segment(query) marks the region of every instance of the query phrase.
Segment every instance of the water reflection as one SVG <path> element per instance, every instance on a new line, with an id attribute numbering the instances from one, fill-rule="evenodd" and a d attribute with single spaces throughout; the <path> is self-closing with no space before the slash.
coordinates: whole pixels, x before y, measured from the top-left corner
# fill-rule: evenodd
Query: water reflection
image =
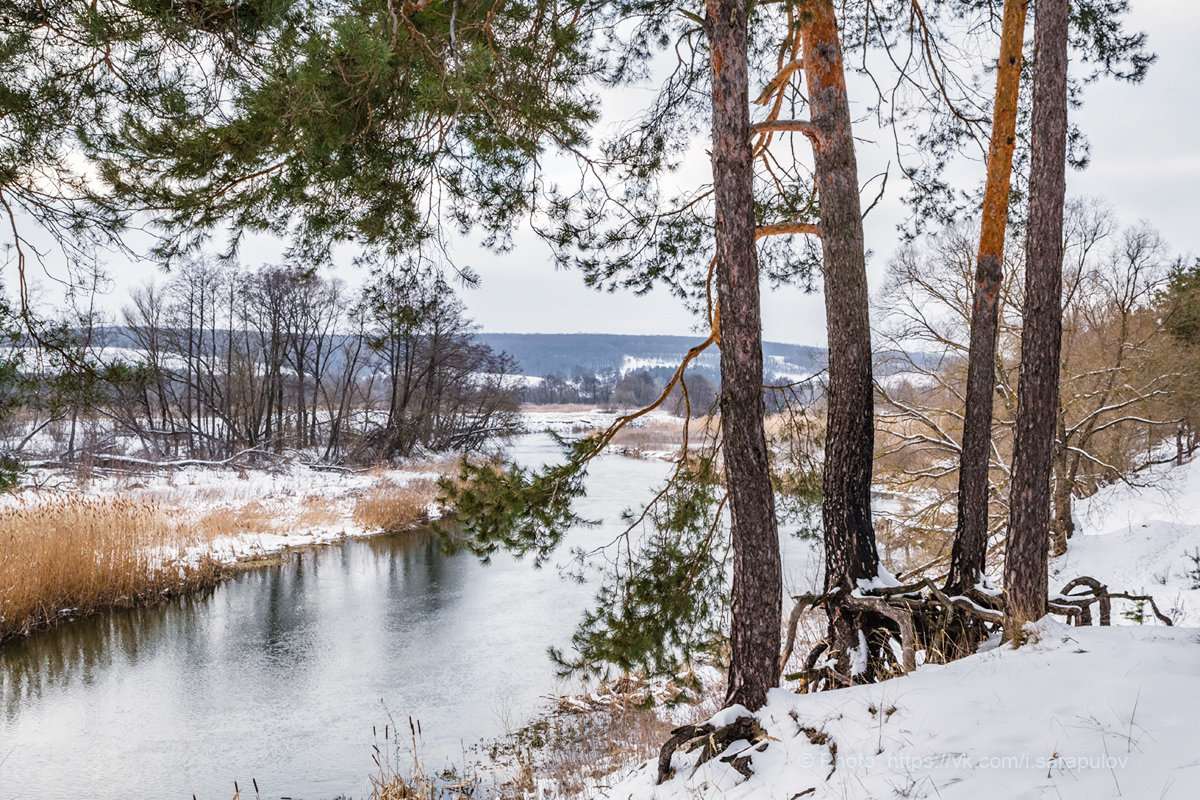
<path id="1" fill-rule="evenodd" d="M 593 589 L 561 580 L 556 573 L 499 556 L 487 567 L 468 555 L 444 556 L 431 536 L 405 535 L 359 541 L 295 555 L 283 564 L 241 575 L 204 595 L 92 618 L 0 647 L 0 800 L 35 798 L 231 798 L 235 779 L 244 788 L 255 778 L 264 797 L 314 798 L 368 794 L 373 725 L 412 715 L 424 720 L 426 755 L 432 767 L 461 755 L 463 744 L 501 732 L 497 705 L 511 705 L 517 716 L 529 713 L 557 684 L 545 647 L 566 643 Z M 611 539 L 620 508 L 639 501 L 664 474 L 665 463 L 603 458 L 593 468 L 585 515 L 609 518 L 609 525 L 571 534 L 582 546 Z M 553 456 L 552 445 L 533 439 L 528 460 Z"/>
<path id="2" fill-rule="evenodd" d="M 131 609 L 94 617 L 64 625 L 54 631 L 8 642 L 0 650 L 0 708 L 6 721 L 12 721 L 22 705 L 38 699 L 48 692 L 66 690 L 76 683 L 91 684 L 96 673 L 137 662 L 145 650 L 153 651 L 156 643 L 161 641 L 163 629 L 171 628 L 178 637 L 190 638 L 198 614 L 212 594 L 211 590 L 185 599 L 175 599 L 156 609 Z"/>

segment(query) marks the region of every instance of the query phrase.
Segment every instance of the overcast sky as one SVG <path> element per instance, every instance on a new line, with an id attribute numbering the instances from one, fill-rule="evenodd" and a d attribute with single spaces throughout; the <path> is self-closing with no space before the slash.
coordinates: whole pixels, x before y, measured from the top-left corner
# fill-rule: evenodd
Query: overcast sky
<path id="1" fill-rule="evenodd" d="M 1068 173 L 1068 194 L 1105 197 L 1123 223 L 1150 220 L 1175 252 L 1200 254 L 1200 146 L 1197 142 L 1200 106 L 1200 4 L 1192 0 L 1134 0 L 1128 27 L 1148 32 L 1150 48 L 1159 55 L 1144 84 L 1131 85 L 1105 81 L 1088 87 L 1084 108 L 1072 114 L 1090 138 L 1092 162 L 1087 171 Z M 462 292 L 470 314 L 484 330 L 495 332 L 592 332 L 689 335 L 697 322 L 663 291 L 640 297 L 627 293 L 605 294 L 586 288 L 579 273 L 553 269 L 547 249 L 532 234 L 518 235 L 514 251 L 499 255 L 482 252 L 463 241 L 455 246 L 455 258 L 474 267 L 483 279 L 480 288 Z M 764 335 L 769 340 L 818 345 L 824 343 L 824 300 L 820 294 L 805 294 L 796 288 L 764 293 Z M 868 274 L 873 288 L 877 287 L 888 258 L 897 246 L 896 224 L 906 215 L 899 202 L 900 181 L 892 181 L 890 196 L 867 219 Z M 155 267 L 112 258 L 107 265 L 118 283 L 105 304 L 114 310 L 124 304 L 128 288 L 155 275 Z M 889 161 L 888 146 L 859 143 L 860 179 L 882 170 Z M 277 261 L 277 248 L 267 244 L 250 247 L 242 253 L 249 264 Z M 6 286 L 14 286 L 14 276 L 6 275 Z M 339 274 L 352 279 L 348 269 Z"/>
<path id="2" fill-rule="evenodd" d="M 1200 4 L 1192 0 L 1134 0 L 1129 27 L 1149 33 L 1151 49 L 1159 55 L 1145 82 L 1137 86 L 1106 80 L 1088 87 L 1084 107 L 1072 115 L 1090 138 L 1092 162 L 1087 171 L 1068 173 L 1068 194 L 1106 197 L 1122 222 L 1131 223 L 1143 218 L 1155 225 L 1175 252 L 1200 254 L 1200 71 Z M 627 294 L 603 294 L 587 288 L 578 274 L 551 268 L 542 244 L 531 241 L 509 254 L 470 258 L 483 277 L 483 287 L 464 295 L 472 314 L 485 330 L 516 332 L 607 332 L 687 335 L 695 322 L 666 292 L 637 297 Z M 770 340 L 804 344 L 825 344 L 824 296 L 785 289 L 764 294 L 764 336 Z M 867 266 L 873 290 L 878 285 L 889 256 L 897 246 L 896 225 L 907 214 L 899 202 L 899 181 L 892 181 L 891 204 L 882 204 L 867 217 L 867 247 L 873 254 Z M 886 146 L 859 145 L 860 180 L 885 167 L 889 156 Z"/>

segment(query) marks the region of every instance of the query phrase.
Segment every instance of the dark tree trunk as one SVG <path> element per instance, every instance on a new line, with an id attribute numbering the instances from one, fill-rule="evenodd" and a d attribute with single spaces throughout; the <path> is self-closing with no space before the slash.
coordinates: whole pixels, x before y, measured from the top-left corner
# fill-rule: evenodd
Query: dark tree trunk
<path id="1" fill-rule="evenodd" d="M 767 691 L 778 683 L 782 617 L 782 584 L 779 544 L 763 423 L 762 356 L 758 267 L 755 246 L 752 155 L 750 137 L 747 55 L 747 3 L 743 0 L 708 0 L 706 26 L 712 61 L 713 138 L 712 147 L 722 383 L 720 400 L 726 482 L 729 496 L 733 556 L 731 654 L 726 705 L 741 704 L 754 711 L 765 703 Z"/>
<path id="2" fill-rule="evenodd" d="M 1006 608 L 1013 621 L 1036 620 L 1047 612 L 1047 560 L 1053 448 L 1058 404 L 1059 362 L 1062 330 L 1061 305 L 1062 240 L 1067 122 L 1067 59 L 1069 0 L 1039 0 L 1035 21 L 1035 39 L 1028 232 L 1026 246 L 1025 302 L 1010 503 L 1010 516 L 1005 565 Z"/>
<path id="3" fill-rule="evenodd" d="M 874 393 L 864 239 L 856 159 L 836 16 L 832 0 L 812 0 L 805 8 L 806 25 L 803 37 L 803 67 L 808 85 L 811 120 L 818 132 L 814 142 L 815 175 L 822 238 L 828 345 L 827 433 L 824 464 L 822 510 L 826 560 L 824 584 L 826 591 L 843 590 L 825 606 L 829 616 L 828 644 L 840 675 L 869 680 L 876 672 L 875 658 L 869 658 L 865 674 L 851 676 L 850 651 L 858 647 L 866 634 L 870 654 L 886 647 L 890 621 L 843 601 L 861 579 L 875 578 L 880 567 L 872 521 L 870 495 L 874 438 Z"/>
<path id="4" fill-rule="evenodd" d="M 853 589 L 858 579 L 875 577 L 879 563 L 871 517 L 870 495 L 873 449 L 873 391 L 868 293 L 857 167 L 836 17 L 831 0 L 815 0 L 807 5 L 808 21 L 804 34 L 804 68 L 809 90 L 811 120 L 819 132 L 814 148 L 824 266 L 824 286 L 827 315 L 829 376 L 827 435 L 823 479 L 823 521 L 826 557 L 825 588 Z"/>
<path id="5" fill-rule="evenodd" d="M 1053 451 L 1053 518 L 1051 528 L 1051 554 L 1056 557 L 1063 554 L 1067 551 L 1068 541 L 1074 534 L 1074 525 L 1072 517 L 1072 489 L 1074 481 L 1069 466 L 1065 417 L 1065 409 L 1059 407 L 1056 424 L 1056 438 Z"/>
<path id="6" fill-rule="evenodd" d="M 951 594 L 963 594 L 978 582 L 985 568 L 988 534 L 989 476 L 1000 287 L 1003 279 L 1003 251 L 1009 201 L 1027 0 L 1005 0 L 989 156 L 972 309 L 959 484 L 957 520 L 946 591 Z"/>

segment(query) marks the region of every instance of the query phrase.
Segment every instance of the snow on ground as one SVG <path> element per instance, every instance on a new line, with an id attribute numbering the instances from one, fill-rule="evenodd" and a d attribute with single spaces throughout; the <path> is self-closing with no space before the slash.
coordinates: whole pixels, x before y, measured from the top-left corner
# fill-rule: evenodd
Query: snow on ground
<path id="1" fill-rule="evenodd" d="M 522 412 L 522 424 L 527 433 L 548 432 L 564 435 L 580 434 L 591 430 L 607 428 L 623 414 L 631 413 L 632 409 L 628 410 L 598 408 L 563 411 L 543 411 L 534 406 Z M 681 419 L 661 410 L 656 410 L 634 420 L 629 425 L 630 429 L 652 424 L 681 425 Z"/>
<path id="2" fill-rule="evenodd" d="M 619 372 L 622 377 L 631 372 L 656 368 L 668 368 L 673 369 L 679 366 L 679 360 L 678 356 L 650 357 L 638 357 L 624 354 Z"/>
<path id="3" fill-rule="evenodd" d="M 1160 609 L 1174 620 L 1176 625 L 1200 627 L 1200 458 L 1180 466 L 1158 465 L 1137 476 L 1141 486 L 1114 484 L 1075 504 L 1076 530 L 1065 555 L 1051 562 L 1051 583 L 1054 590 L 1078 575 L 1089 575 L 1114 590 L 1154 596 Z M 1114 624 L 1135 622 L 1122 613 L 1137 611 L 1132 603 L 1114 600 Z"/>
<path id="4" fill-rule="evenodd" d="M 816 375 L 808 372 L 792 372 L 773 370 L 769 374 L 769 379 L 767 382 L 774 385 L 801 384 L 812 380 Z"/>
<path id="5" fill-rule="evenodd" d="M 1035 627 L 1036 641 L 1016 650 L 1006 645 L 948 665 L 923 667 L 908 677 L 826 693 L 799 695 L 777 688 L 757 717 L 772 740 L 761 752 L 737 742 L 722 756 L 750 756 L 753 774 L 748 780 L 719 758 L 695 767 L 696 754 L 677 753 L 673 762 L 677 778 L 655 787 L 655 764 L 648 764 L 597 795 L 616 799 L 697 800 L 701 798 L 781 800 L 833 798 L 876 799 L 897 797 L 984 800 L 1034 800 L 1123 797 L 1190 800 L 1200 795 L 1200 763 L 1194 694 L 1200 675 L 1200 633 L 1193 629 L 1151 628 L 1074 628 L 1046 619 Z"/>
<path id="6" fill-rule="evenodd" d="M 876 382 L 886 390 L 894 391 L 906 385 L 919 389 L 931 388 L 937 385 L 938 377 L 916 370 L 902 370 L 893 373 L 877 377 Z"/>
<path id="7" fill-rule="evenodd" d="M 193 562 L 208 554 L 226 563 L 279 552 L 291 548 L 380 533 L 380 529 L 368 529 L 355 521 L 355 504 L 363 494 L 385 487 L 406 487 L 418 482 L 435 480 L 442 474 L 434 467 L 419 462 L 369 469 L 346 469 L 308 465 L 295 458 L 262 468 L 196 466 L 158 467 L 148 461 L 140 471 L 76 470 L 34 467 L 24 477 L 22 490 L 0 494 L 0 508 L 19 504 L 30 506 L 78 497 L 93 499 L 120 498 L 149 502 L 198 523 L 206 531 L 225 525 L 230 530 L 188 547 L 182 557 Z M 569 436 L 610 425 L 621 411 L 585 409 L 566 411 L 532 411 L 521 414 L 524 428 L 531 432 L 549 431 Z M 678 423 L 678 419 L 657 411 L 633 422 L 632 427 L 658 422 Z M 441 511 L 432 503 L 426 513 L 435 518 Z M 454 460 L 450 457 L 437 466 L 453 469 Z M 163 552 L 164 557 L 173 558 L 175 554 Z M 133 469 L 135 460 L 125 462 Z"/>
<path id="8" fill-rule="evenodd" d="M 617 800 L 696 800 L 707 798 L 767 800 L 921 798 L 984 800 L 1078 800 L 1115 797 L 1191 800 L 1200 796 L 1200 726 L 1195 699 L 1200 677 L 1200 459 L 1180 467 L 1158 466 L 1141 475 L 1142 486 L 1112 485 L 1077 504 L 1077 530 L 1067 554 L 1051 563 L 1052 589 L 1079 575 L 1091 575 L 1116 591 L 1153 595 L 1177 627 L 1162 626 L 1145 610 L 1144 626 L 1122 613 L 1136 609 L 1129 601 L 1114 601 L 1113 627 L 1073 628 L 1049 617 L 1033 626 L 1033 641 L 1020 648 L 989 642 L 983 652 L 947 665 L 924 665 L 906 678 L 803 696 L 784 689 L 773 690 L 767 706 L 756 715 L 771 739 L 763 749 L 736 742 L 717 758 L 697 767 L 698 753 L 674 755 L 675 778 L 658 787 L 654 762 L 629 770 L 592 795 Z M 747 779 L 720 758 L 750 756 L 753 774 Z M 728 709 L 718 723 L 733 719 Z"/>
<path id="9" fill-rule="evenodd" d="M 512 389 L 533 388 L 541 385 L 545 379 L 541 377 L 517 374 L 477 372 L 471 375 L 472 382 L 476 385 L 483 385 L 498 384 L 505 389 Z"/>
<path id="10" fill-rule="evenodd" d="M 562 411 L 551 411 L 539 410 L 534 406 L 523 411 L 521 415 L 522 425 L 527 432 L 549 432 L 561 435 L 578 434 L 591 429 L 608 427 L 617 417 L 617 412 L 599 408 Z"/>
<path id="11" fill-rule="evenodd" d="M 206 554 L 227 563 L 297 547 L 374 534 L 382 531 L 363 527 L 354 520 L 356 500 L 366 492 L 383 487 L 405 487 L 417 482 L 435 480 L 440 474 L 418 465 L 353 471 L 319 468 L 292 461 L 267 468 L 249 468 L 192 466 L 174 469 L 150 469 L 137 473 L 96 471 L 89 475 L 61 469 L 36 468 L 26 475 L 24 489 L 0 495 L 0 507 L 60 502 L 75 497 L 90 499 L 127 498 L 163 508 L 209 532 L 222 525 L 230 531 L 187 547 L 182 556 L 185 561 L 196 561 Z M 432 504 L 426 511 L 433 518 L 439 511 Z"/>

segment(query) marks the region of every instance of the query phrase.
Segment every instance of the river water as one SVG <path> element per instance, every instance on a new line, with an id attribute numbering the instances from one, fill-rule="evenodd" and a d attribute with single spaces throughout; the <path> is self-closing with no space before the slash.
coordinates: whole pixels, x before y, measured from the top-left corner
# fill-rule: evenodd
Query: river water
<path id="1" fill-rule="evenodd" d="M 559 681 L 545 650 L 553 644 L 564 648 L 595 587 L 563 580 L 552 566 L 536 571 L 529 562 L 498 554 L 488 566 L 466 553 L 446 557 L 428 534 L 372 537 L 294 555 L 282 565 L 246 572 L 206 594 L 150 608 L 100 615 L 0 647 L 0 800 L 187 800 L 230 800 L 238 783 L 242 798 L 254 797 L 253 780 L 264 798 L 366 797 L 373 747 L 386 725 L 400 724 L 406 735 L 409 715 L 422 721 L 424 757 L 431 768 L 463 760 L 464 749 L 532 716 L 545 696 L 574 687 Z M 611 456 L 598 458 L 590 473 L 583 517 L 605 520 L 601 526 L 571 532 L 569 543 L 586 546 L 607 541 L 621 529 L 619 511 L 649 498 L 670 467 L 666 462 Z M 517 439 L 511 454 L 524 464 L 555 460 L 558 451 L 547 435 Z"/>

